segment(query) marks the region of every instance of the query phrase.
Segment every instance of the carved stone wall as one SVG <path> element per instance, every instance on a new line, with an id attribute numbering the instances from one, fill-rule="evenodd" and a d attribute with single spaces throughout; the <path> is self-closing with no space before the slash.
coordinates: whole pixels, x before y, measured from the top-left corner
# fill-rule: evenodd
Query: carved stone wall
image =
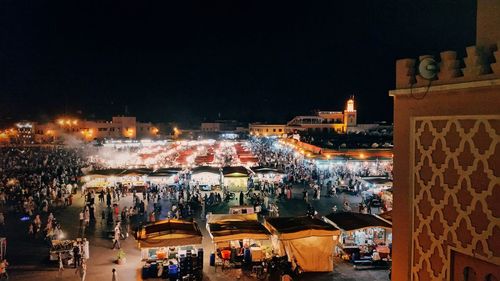
<path id="1" fill-rule="evenodd" d="M 413 178 L 412 197 L 413 204 L 412 209 L 412 264 L 411 275 L 413 280 L 423 281 L 430 280 L 449 280 L 451 267 L 450 254 L 451 250 L 481 259 L 500 266 L 500 115 L 489 115 L 485 116 L 460 116 L 416 117 L 412 119 L 412 151 L 411 173 Z"/>

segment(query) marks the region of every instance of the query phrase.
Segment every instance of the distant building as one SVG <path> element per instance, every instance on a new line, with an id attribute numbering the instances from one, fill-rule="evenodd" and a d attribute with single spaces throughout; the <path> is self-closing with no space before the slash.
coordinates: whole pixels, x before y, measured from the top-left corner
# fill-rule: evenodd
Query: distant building
<path id="1" fill-rule="evenodd" d="M 67 118 L 62 118 L 55 121 L 42 124 L 34 124 L 34 137 L 36 142 L 45 142 L 58 139 L 66 135 L 70 135 L 87 141 L 105 139 L 130 139 L 157 138 L 159 135 L 159 128 L 150 122 L 137 122 L 136 117 L 120 116 L 114 116 L 111 121 L 95 120 L 82 120 Z"/>
<path id="2" fill-rule="evenodd" d="M 249 126 L 249 133 L 255 135 L 270 136 L 274 135 L 277 136 L 290 133 L 297 132 L 326 133 L 337 133 L 342 134 L 344 133 L 365 131 L 376 128 L 379 124 L 357 124 L 357 112 L 355 108 L 355 100 L 352 98 L 347 101 L 345 111 L 319 111 L 316 115 L 298 116 L 295 117 L 286 124 L 277 124 L 251 123 Z"/>
<path id="3" fill-rule="evenodd" d="M 281 124 L 266 124 L 256 123 L 253 123 L 249 124 L 249 132 L 254 135 L 267 136 L 281 136 L 281 135 L 289 133 L 289 130 L 287 129 L 287 125 Z"/>

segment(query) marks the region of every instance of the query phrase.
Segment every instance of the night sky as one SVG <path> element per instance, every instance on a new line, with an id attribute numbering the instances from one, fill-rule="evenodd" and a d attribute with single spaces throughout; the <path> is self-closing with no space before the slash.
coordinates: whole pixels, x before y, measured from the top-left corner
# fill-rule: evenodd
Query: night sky
<path id="1" fill-rule="evenodd" d="M 421 0 L 417 1 L 395 0 L 349 1 L 228 1 L 224 2 L 200 1 L 90 1 L 0 0 L 0 122 L 6 123 L 21 119 L 47 120 L 61 114 L 97 118 L 106 118 L 127 112 L 145 121 L 163 121 L 194 122 L 219 118 L 246 121 L 283 122 L 295 115 L 311 113 L 314 109 L 341 110 L 349 96 L 355 94 L 357 101 L 358 115 L 361 121 L 392 120 L 392 101 L 387 92 L 394 87 L 395 59 L 437 53 L 451 49 L 463 54 L 466 46 L 475 44 L 475 0 Z"/>

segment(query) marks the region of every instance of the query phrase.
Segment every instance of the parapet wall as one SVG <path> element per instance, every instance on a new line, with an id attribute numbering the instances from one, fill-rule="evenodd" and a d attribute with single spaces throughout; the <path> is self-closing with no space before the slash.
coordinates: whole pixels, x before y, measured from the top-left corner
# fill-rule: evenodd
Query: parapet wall
<path id="1" fill-rule="evenodd" d="M 457 58 L 457 53 L 454 51 L 445 51 L 440 53 L 440 56 L 435 58 L 439 63 L 439 72 L 436 79 L 432 81 L 432 85 L 436 85 L 451 84 L 500 78 L 500 41 L 492 48 L 472 46 L 466 48 L 466 56 L 463 58 Z M 409 58 L 396 60 L 396 89 L 400 89 L 420 87 L 425 87 L 429 85 L 429 81 L 418 75 L 418 61 L 430 55 L 424 55 L 416 59 Z"/>

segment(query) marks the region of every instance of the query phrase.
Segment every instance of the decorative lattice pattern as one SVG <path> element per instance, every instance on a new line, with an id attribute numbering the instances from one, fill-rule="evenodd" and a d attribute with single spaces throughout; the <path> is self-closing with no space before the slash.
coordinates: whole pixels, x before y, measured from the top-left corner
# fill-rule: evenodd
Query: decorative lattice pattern
<path id="1" fill-rule="evenodd" d="M 417 281 L 436 280 L 449 280 L 450 270 L 449 249 L 478 257 L 500 266 L 500 116 L 496 116 L 430 117 L 414 118 L 413 125 L 414 160 L 413 165 L 413 234 L 412 279 Z"/>

